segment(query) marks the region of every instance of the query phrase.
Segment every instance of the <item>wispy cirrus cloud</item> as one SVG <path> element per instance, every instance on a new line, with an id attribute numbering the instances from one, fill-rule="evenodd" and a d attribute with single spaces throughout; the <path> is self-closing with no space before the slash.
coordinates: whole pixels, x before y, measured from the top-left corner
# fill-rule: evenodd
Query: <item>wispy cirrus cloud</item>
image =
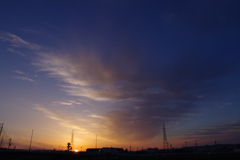
<path id="1" fill-rule="evenodd" d="M 36 104 L 34 108 L 33 106 L 34 109 L 42 112 L 47 117 L 58 122 L 60 125 L 71 128 L 72 129 L 83 129 L 79 127 L 80 126 L 75 124 L 80 121 L 79 120 L 79 119 L 73 117 L 59 111 L 57 111 L 55 110 L 54 112 L 49 109 L 46 108 L 38 104 Z"/>
<path id="2" fill-rule="evenodd" d="M 30 82 L 36 83 L 36 81 L 26 76 L 17 76 L 13 78 L 17 79 L 22 80 Z"/>
<path id="3" fill-rule="evenodd" d="M 104 114 L 92 113 L 90 114 L 101 118 L 96 122 L 104 128 L 108 137 L 114 139 L 118 137 L 125 137 L 125 139 L 133 139 L 138 140 L 151 138 L 158 135 L 161 130 L 159 127 L 163 122 L 176 121 L 181 121 L 182 117 L 189 118 L 189 114 L 191 114 L 195 107 L 195 102 L 198 99 L 197 95 L 187 93 L 188 89 L 187 88 L 183 91 L 168 87 L 174 84 L 175 82 L 170 81 L 171 77 L 156 77 L 155 72 L 147 71 L 144 67 L 142 71 L 138 69 L 145 66 L 139 66 L 141 63 L 141 59 L 137 58 L 136 62 L 132 61 L 128 63 L 129 65 L 124 66 L 124 60 L 134 59 L 134 57 L 129 57 L 129 54 L 133 56 L 137 56 L 137 54 L 126 53 L 114 56 L 107 60 L 102 58 L 97 54 L 92 54 L 80 53 L 76 55 L 74 54 L 64 54 L 64 56 L 60 56 L 53 53 L 49 53 L 39 54 L 39 58 L 33 64 L 39 67 L 41 71 L 47 72 L 49 76 L 59 79 L 64 84 L 60 85 L 71 96 L 88 98 L 94 101 L 102 101 L 102 103 L 111 103 L 110 107 L 106 109 Z M 62 103 L 60 104 L 70 105 L 70 103 Z M 177 85 L 181 85 L 181 81 L 175 83 L 178 83 Z M 163 71 L 162 75 L 166 75 Z"/>
<path id="4" fill-rule="evenodd" d="M 16 50 L 15 50 L 11 48 L 8 48 L 7 51 L 10 52 L 23 56 L 24 56 L 26 55 L 21 52 Z"/>
<path id="5" fill-rule="evenodd" d="M 62 82 L 64 82 L 75 85 L 80 85 L 82 86 L 87 85 L 87 82 L 80 79 L 76 78 L 73 76 L 75 71 L 76 71 L 76 67 L 75 64 L 72 64 L 68 56 L 69 55 L 61 55 L 64 57 L 57 57 L 53 54 L 49 53 L 38 53 L 38 54 L 40 58 L 36 61 L 32 63 L 33 65 L 38 66 L 40 67 L 40 71 L 46 71 L 48 72 L 50 76 L 58 78 L 62 80 Z"/>
<path id="6" fill-rule="evenodd" d="M 13 71 L 18 74 L 25 75 L 25 73 L 18 70 Z"/>
<path id="7" fill-rule="evenodd" d="M 107 57 L 99 53 L 88 52 L 84 51 L 77 53 L 41 53 L 33 64 L 39 67 L 41 71 L 45 71 L 50 76 L 59 80 L 59 84 L 68 95 L 80 98 L 80 99 L 87 98 L 93 101 L 104 103 L 108 107 L 104 109 L 104 113 L 91 113 L 94 117 L 89 116 L 87 119 L 92 118 L 99 119 L 95 123 L 102 127 L 105 131 L 105 135 L 111 139 L 116 139 L 121 138 L 126 140 L 133 139 L 137 141 L 144 139 L 149 139 L 158 136 L 163 122 L 178 122 L 191 119 L 195 114 L 198 107 L 197 102 L 212 98 L 211 95 L 218 89 L 218 83 L 215 83 L 215 79 L 227 75 L 235 66 L 237 62 L 230 59 L 225 59 L 224 64 L 219 63 L 211 55 L 207 58 L 205 57 L 197 58 L 194 56 L 186 54 L 170 64 L 162 64 L 157 69 L 155 64 L 144 63 L 148 59 L 148 55 L 142 55 L 132 50 L 125 50 L 125 52 L 117 52 L 112 55 Z M 217 57 L 219 61 L 225 57 Z M 183 59 L 188 55 L 188 60 Z M 229 66 L 226 70 L 225 65 Z"/>
<path id="8" fill-rule="evenodd" d="M 97 125 L 96 120 L 95 118 L 89 118 L 89 116 L 85 114 L 76 114 L 75 116 L 71 115 L 71 116 L 59 110 L 57 110 L 51 111 L 50 109 L 43 106 L 39 104 L 35 104 L 35 107 L 32 108 L 41 112 L 47 117 L 58 122 L 61 125 L 65 127 L 67 127 L 71 129 L 75 129 L 82 132 L 80 133 L 83 134 L 91 134 L 96 133 L 96 130 L 102 125 Z M 105 133 L 101 134 L 104 135 Z"/>
<path id="9" fill-rule="evenodd" d="M 16 76 L 13 78 L 26 81 L 36 83 L 37 81 L 33 79 L 28 77 L 28 75 L 24 72 L 17 70 L 13 71 L 13 72 L 18 74 L 20 76 Z"/>
<path id="10" fill-rule="evenodd" d="M 3 41 L 11 42 L 12 43 L 11 46 L 16 47 L 22 47 L 27 48 L 33 50 L 38 50 L 42 47 L 38 45 L 33 43 L 28 42 L 16 35 L 11 33 L 5 32 L 1 32 L 0 35 L 0 39 Z M 9 50 L 12 51 L 14 50 Z"/>
<path id="11" fill-rule="evenodd" d="M 55 101 L 51 103 L 56 104 L 68 106 L 72 106 L 76 104 L 76 105 L 80 105 L 81 103 L 76 101 L 70 100 L 66 101 Z"/>
<path id="12" fill-rule="evenodd" d="M 38 105 L 35 105 L 37 106 L 33 108 L 40 111 L 41 111 L 46 114 L 46 116 L 50 118 L 50 119 L 57 120 L 63 122 L 69 123 L 69 122 L 73 121 L 73 119 L 65 114 L 61 113 L 63 114 L 59 114 L 55 112 L 53 112 L 48 109 Z"/>

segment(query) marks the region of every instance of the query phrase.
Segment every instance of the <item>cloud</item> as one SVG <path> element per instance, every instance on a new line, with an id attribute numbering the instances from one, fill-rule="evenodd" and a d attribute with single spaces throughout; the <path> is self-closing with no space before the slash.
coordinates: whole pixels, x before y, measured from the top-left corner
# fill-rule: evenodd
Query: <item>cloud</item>
<path id="1" fill-rule="evenodd" d="M 59 52 L 45 53 L 39 53 L 37 58 L 33 64 L 45 72 L 50 76 L 59 80 L 59 84 L 66 93 L 81 99 L 86 98 L 101 104 L 100 106 L 107 106 L 102 108 L 102 113 L 91 113 L 87 120 L 95 122 L 91 131 L 97 126 L 101 126 L 105 135 L 111 139 L 117 139 L 121 138 L 127 140 L 132 139 L 139 141 L 153 138 L 159 135 L 161 131 L 161 126 L 163 122 L 178 122 L 189 119 L 194 116 L 200 106 L 198 102 L 213 100 L 218 96 L 222 97 L 221 93 L 227 91 L 222 88 L 228 88 L 224 85 L 230 85 L 221 81 L 222 78 L 228 79 L 228 76 L 232 76 L 234 70 L 239 65 L 236 56 L 228 56 L 228 52 L 224 53 L 219 51 L 211 54 L 204 54 L 197 52 L 186 53 L 180 55 L 173 53 L 174 58 L 169 59 L 165 54 L 153 54 L 142 53 L 136 49 L 130 48 L 123 48 L 111 54 L 96 52 L 91 52 L 84 50 L 74 53 L 63 53 Z M 99 121 L 94 121 L 94 118 Z"/>
<path id="2" fill-rule="evenodd" d="M 27 48 L 33 50 L 39 50 L 41 47 L 39 45 L 32 43 L 26 41 L 16 35 L 15 35 L 11 33 L 5 32 L 1 32 L 0 35 L 0 39 L 3 41 L 11 42 L 13 47 L 22 47 Z M 10 51 L 13 51 L 11 48 Z"/>
<path id="3" fill-rule="evenodd" d="M 109 108 L 105 110 L 105 114 L 94 114 L 95 116 L 102 117 L 98 123 L 104 126 L 107 135 L 113 139 L 124 136 L 127 140 L 131 138 L 137 140 L 151 138 L 158 135 L 161 130 L 160 126 L 164 122 L 179 121 L 192 115 L 196 107 L 196 102 L 200 100 L 198 96 L 211 91 L 202 91 L 205 87 L 209 87 L 205 80 L 212 79 L 212 74 L 207 75 L 200 80 L 196 80 L 191 74 L 191 70 L 198 69 L 200 64 L 195 66 L 190 64 L 184 63 L 178 64 L 178 69 L 180 65 L 182 74 L 177 70 L 173 70 L 169 67 L 162 71 L 158 72 L 149 70 L 148 66 L 144 66 L 142 62 L 143 59 L 136 54 L 127 52 L 120 55 L 114 55 L 105 59 L 98 54 L 89 53 L 69 54 L 58 55 L 53 53 L 47 54 L 39 54 L 39 58 L 33 64 L 39 67 L 41 71 L 47 72 L 50 76 L 58 79 L 63 83 L 62 87 L 68 94 L 73 96 L 89 98 L 94 101 L 101 101 L 102 103 L 111 104 Z M 58 102 L 67 105 L 72 105 L 68 102 L 66 103 Z M 203 75 L 207 73 L 201 73 L 199 68 L 198 73 Z M 184 81 L 189 81 L 188 86 Z M 221 76 L 220 72 L 217 76 Z M 216 72 L 214 70 L 209 72 Z"/>
<path id="4" fill-rule="evenodd" d="M 205 141 L 210 139 L 213 140 L 219 140 L 231 142 L 235 143 L 236 140 L 240 131 L 240 123 L 238 120 L 237 122 L 233 122 L 216 125 L 214 126 L 210 126 L 204 129 L 198 129 L 194 131 L 191 133 L 187 134 L 187 138 L 186 136 L 185 139 L 200 140 Z"/>
<path id="5" fill-rule="evenodd" d="M 59 78 L 63 80 L 63 82 L 69 83 L 75 85 L 86 85 L 85 82 L 80 79 L 74 78 L 73 76 L 75 71 L 75 67 L 73 63 L 72 65 L 67 55 L 61 55 L 64 57 L 59 57 L 52 54 L 41 53 L 37 54 L 41 57 L 37 61 L 32 64 L 41 68 L 41 71 L 48 71 L 50 76 Z"/>
<path id="6" fill-rule="evenodd" d="M 9 48 L 8 47 L 7 51 L 18 54 L 18 55 L 25 56 L 22 52 L 14 50 L 15 49 Z"/>
<path id="7" fill-rule="evenodd" d="M 17 76 L 13 78 L 22 80 L 26 81 L 33 82 L 35 83 L 36 81 L 28 77 L 24 76 Z"/>
<path id="8" fill-rule="evenodd" d="M 75 129 L 81 131 L 81 134 L 91 134 L 96 133 L 96 130 L 102 125 L 96 125 L 96 118 L 89 118 L 89 116 L 84 113 L 82 114 L 75 114 L 75 116 L 67 114 L 61 111 L 54 109 L 56 110 L 52 111 L 49 109 L 41 105 L 37 104 L 35 104 L 35 107 L 32 107 L 36 110 L 40 111 L 45 114 L 45 116 L 51 119 L 56 121 L 61 125 L 65 127 L 67 127 L 71 129 Z"/>
<path id="9" fill-rule="evenodd" d="M 75 104 L 80 105 L 81 103 L 74 101 L 70 101 L 72 100 L 64 102 L 62 101 L 57 101 L 51 103 L 62 105 L 69 106 L 71 106 Z"/>
<path id="10" fill-rule="evenodd" d="M 66 114 L 55 110 L 54 112 L 49 109 L 46 108 L 40 105 L 36 104 L 34 108 L 34 109 L 42 112 L 46 115 L 45 116 L 53 120 L 56 120 L 60 125 L 71 128 L 72 129 L 81 129 L 79 125 L 79 123 L 77 126 L 77 122 L 79 122 L 79 117 L 78 119 L 74 117 L 70 116 Z"/>
<path id="11" fill-rule="evenodd" d="M 34 108 L 34 109 L 41 111 L 46 114 L 48 118 L 55 120 L 59 120 L 58 121 L 69 123 L 67 122 L 73 121 L 73 119 L 65 114 L 63 114 L 61 115 L 53 112 L 48 109 L 45 108 L 38 105 L 35 107 Z"/>
<path id="12" fill-rule="evenodd" d="M 13 72 L 23 75 L 26 73 L 16 70 Z"/>

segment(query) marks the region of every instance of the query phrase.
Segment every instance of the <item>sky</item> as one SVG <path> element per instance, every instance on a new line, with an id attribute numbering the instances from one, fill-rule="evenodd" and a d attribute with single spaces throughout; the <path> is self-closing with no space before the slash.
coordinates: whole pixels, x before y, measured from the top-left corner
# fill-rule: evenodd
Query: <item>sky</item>
<path id="1" fill-rule="evenodd" d="M 73 148 L 80 150 L 97 147 L 118 147 L 136 150 L 142 148 L 163 148 L 163 123 L 165 124 L 167 139 L 169 144 L 176 148 L 183 147 L 187 141 L 188 146 L 213 144 L 240 143 L 239 135 L 240 131 L 240 62 L 240 1 L 233 0 L 114 0 L 0 0 L 0 123 L 4 123 L 2 135 L 3 139 L 3 147 L 7 147 L 9 139 L 12 138 L 12 147 L 28 149 L 32 132 L 32 149 L 66 149 L 67 143 L 71 141 L 73 134 Z"/>

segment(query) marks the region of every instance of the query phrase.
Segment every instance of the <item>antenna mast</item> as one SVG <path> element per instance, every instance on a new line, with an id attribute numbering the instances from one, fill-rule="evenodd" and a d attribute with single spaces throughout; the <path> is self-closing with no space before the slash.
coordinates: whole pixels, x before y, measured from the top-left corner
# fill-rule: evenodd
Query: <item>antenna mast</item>
<path id="1" fill-rule="evenodd" d="M 168 149 L 168 145 L 166 133 L 165 126 L 163 122 L 163 149 Z"/>
<path id="2" fill-rule="evenodd" d="M 72 131 L 71 144 L 73 148 L 74 140 L 74 130 L 72 130 Z"/>
<path id="3" fill-rule="evenodd" d="M 96 139 L 95 148 L 97 148 L 97 136 L 96 134 Z"/>
<path id="4" fill-rule="evenodd" d="M 33 131 L 35 130 L 32 130 L 31 138 L 30 142 L 29 151 L 31 151 L 31 147 L 33 135 Z"/>
<path id="5" fill-rule="evenodd" d="M 10 149 L 11 145 L 11 141 L 12 139 L 10 137 L 8 145 L 8 149 Z"/>

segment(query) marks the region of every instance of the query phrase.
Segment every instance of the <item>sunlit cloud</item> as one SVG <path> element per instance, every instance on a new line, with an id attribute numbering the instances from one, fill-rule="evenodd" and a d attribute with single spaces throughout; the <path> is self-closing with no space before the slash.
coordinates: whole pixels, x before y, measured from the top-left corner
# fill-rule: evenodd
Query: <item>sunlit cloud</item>
<path id="1" fill-rule="evenodd" d="M 81 114 L 76 114 L 75 116 L 71 115 L 71 116 L 67 114 L 62 111 L 58 110 L 51 111 L 51 110 L 45 107 L 38 104 L 36 104 L 34 108 L 34 109 L 39 111 L 43 113 L 44 115 L 50 119 L 57 121 L 58 124 L 64 127 L 66 127 L 72 130 L 72 129 L 77 130 L 81 132 L 81 134 L 93 134 L 103 125 L 99 125 L 97 122 L 96 124 L 97 120 L 94 118 L 89 118 L 88 113 L 87 115 Z M 105 135 L 105 133 L 101 134 L 104 135 Z M 90 112 L 89 114 L 91 114 Z"/>
<path id="2" fill-rule="evenodd" d="M 104 103 L 108 106 L 104 110 L 105 114 L 99 113 L 91 113 L 85 120 L 81 119 L 81 121 L 92 121 L 91 125 L 84 128 L 87 130 L 95 130 L 97 126 L 102 126 L 106 132 L 105 135 L 114 139 L 123 135 L 128 135 L 125 139 L 149 139 L 159 135 L 160 130 L 159 127 L 163 122 L 169 122 L 173 121 L 178 122 L 182 120 L 189 120 L 195 115 L 192 113 L 196 107 L 196 102 L 199 101 L 199 94 L 203 100 L 206 93 L 211 93 L 215 86 L 213 84 L 210 88 L 206 82 L 213 77 L 221 76 L 221 74 L 216 72 L 215 68 L 209 67 L 208 74 L 202 71 L 201 64 L 194 64 L 192 68 L 189 68 L 190 62 L 180 59 L 175 63 L 179 65 L 177 69 L 170 67 L 166 64 L 162 70 L 156 71 L 152 71 L 151 67 L 147 66 L 143 62 L 146 58 L 141 56 L 135 51 L 126 49 L 125 52 L 116 52 L 112 57 L 104 58 L 100 55 L 103 53 L 82 51 L 78 53 L 64 53 L 55 51 L 49 52 L 39 52 L 34 54 L 38 55 L 32 65 L 37 66 L 40 71 L 47 73 L 47 75 L 58 80 L 60 86 L 68 95 L 82 99 L 89 99 L 93 101 Z M 5 33 L 5 37 L 1 38 L 5 41 L 8 41 L 16 45 L 33 49 L 35 45 L 31 44 L 17 36 L 9 33 Z M 37 108 L 47 115 L 47 117 L 58 121 L 64 124 L 61 115 L 53 113 L 45 108 Z M 68 106 L 79 105 L 82 101 L 77 102 L 60 100 L 52 103 L 55 104 Z M 34 80 L 25 76 L 19 76 L 14 78 L 34 82 Z M 196 81 L 195 74 L 188 74 L 196 72 L 203 74 L 200 80 Z M 195 60 L 195 57 L 187 57 L 190 59 Z M 75 124 L 73 121 L 69 121 L 69 124 Z M 211 63 L 206 62 L 205 67 Z M 192 83 L 185 83 L 186 80 Z M 100 118 L 100 122 L 95 120 Z M 73 126 L 78 127 L 77 124 Z"/>
<path id="3" fill-rule="evenodd" d="M 50 76 L 59 78 L 60 79 L 64 82 L 75 85 L 87 85 L 87 82 L 81 80 L 74 77 L 74 73 L 76 72 L 76 65 L 75 67 L 73 63 L 72 65 L 70 60 L 69 62 L 69 59 L 67 55 L 62 57 L 59 57 L 54 55 L 50 53 L 46 54 L 40 53 L 42 54 L 38 54 L 40 57 L 37 61 L 32 64 L 38 66 L 41 68 L 41 71 L 46 71 L 48 72 Z"/>
<path id="4" fill-rule="evenodd" d="M 36 110 L 40 111 L 45 114 L 46 118 L 47 116 L 48 118 L 56 121 L 61 125 L 68 128 L 72 129 L 85 130 L 84 127 L 79 127 L 81 126 L 77 125 L 77 122 L 81 121 L 83 119 L 76 118 L 68 115 L 59 111 L 57 111 L 55 110 L 54 112 L 40 105 L 37 105 L 33 108 Z"/>
<path id="5" fill-rule="evenodd" d="M 65 102 L 61 101 L 55 101 L 51 103 L 56 104 L 68 106 L 71 106 L 75 104 L 78 105 L 82 104 L 81 103 L 74 101 L 72 101 L 70 100 Z"/>
<path id="6" fill-rule="evenodd" d="M 12 6 L 12 2 L 4 1 L 4 8 L 1 12 L 5 16 L 1 16 L 4 25 L 0 25 L 1 75 L 0 99 L 3 105 L 1 118 L 8 133 L 14 142 L 21 137 L 28 137 L 20 142 L 28 145 L 31 131 L 36 131 L 35 137 L 41 147 L 48 146 L 44 142 L 55 144 L 54 148 L 58 148 L 60 143 L 66 148 L 66 144 L 71 138 L 71 130 L 76 131 L 76 140 L 80 137 L 79 144 L 85 148 L 95 146 L 95 136 L 99 138 L 99 148 L 105 146 L 122 147 L 121 144 L 142 147 L 161 147 L 163 124 L 164 122 L 170 143 L 180 143 L 180 141 L 207 141 L 212 142 L 217 137 L 222 140 L 227 138 L 233 142 L 239 132 L 239 87 L 240 71 L 239 54 L 240 50 L 238 38 L 240 24 L 237 7 L 240 2 L 221 0 L 217 4 L 213 2 L 207 3 L 200 1 L 187 1 L 178 3 L 155 1 L 151 3 L 145 0 L 138 3 L 134 1 L 93 1 L 77 2 L 60 1 L 57 5 L 48 1 L 40 2 L 18 3 L 17 7 L 21 8 L 21 12 Z M 51 17 L 46 13 L 53 10 Z"/>
<path id="7" fill-rule="evenodd" d="M 101 119 L 102 119 L 104 118 L 100 115 L 96 115 L 92 114 L 93 115 L 87 115 L 90 117 Z"/>
<path id="8" fill-rule="evenodd" d="M 48 75 L 59 80 L 59 86 L 61 86 L 65 92 L 72 96 L 85 98 L 104 103 L 110 103 L 111 105 L 105 110 L 105 114 L 90 113 L 86 118 L 89 121 L 94 121 L 91 125 L 93 128 L 86 127 L 90 130 L 100 126 L 105 131 L 104 134 L 111 139 L 117 139 L 120 137 L 124 137 L 126 139 L 133 139 L 137 140 L 144 139 L 150 139 L 158 135 L 161 130 L 159 127 L 164 122 L 175 121 L 179 121 L 183 118 L 189 118 L 195 115 L 190 112 L 194 107 L 194 103 L 191 102 L 193 97 L 193 96 L 184 94 L 180 95 L 171 91 L 162 84 L 161 79 L 154 79 L 146 84 L 145 79 L 145 75 L 138 71 L 136 63 L 131 64 L 132 69 L 128 70 L 125 68 L 118 67 L 118 63 L 121 63 L 121 59 L 128 58 L 126 53 L 126 57 L 123 55 L 118 59 L 113 58 L 111 63 L 106 64 L 103 59 L 99 58 L 97 54 L 90 54 L 82 53 L 76 55 L 74 54 L 64 54 L 60 57 L 59 54 L 49 53 L 42 54 L 39 54 L 39 58 L 32 64 L 39 67 L 40 71 L 44 71 L 48 73 Z M 59 101 L 54 103 L 64 105 L 72 105 L 72 102 Z M 135 77 L 132 77 L 132 72 L 134 73 Z M 184 102 L 187 100 L 191 100 L 190 102 Z M 180 99 L 186 99 L 183 101 Z"/>
<path id="9" fill-rule="evenodd" d="M 38 105 L 35 107 L 33 108 L 40 111 L 43 111 L 41 112 L 45 113 L 46 116 L 51 119 L 60 121 L 68 123 L 69 122 L 73 121 L 73 119 L 65 114 L 60 114 L 62 115 L 53 112 L 46 108 L 42 107 Z"/>

